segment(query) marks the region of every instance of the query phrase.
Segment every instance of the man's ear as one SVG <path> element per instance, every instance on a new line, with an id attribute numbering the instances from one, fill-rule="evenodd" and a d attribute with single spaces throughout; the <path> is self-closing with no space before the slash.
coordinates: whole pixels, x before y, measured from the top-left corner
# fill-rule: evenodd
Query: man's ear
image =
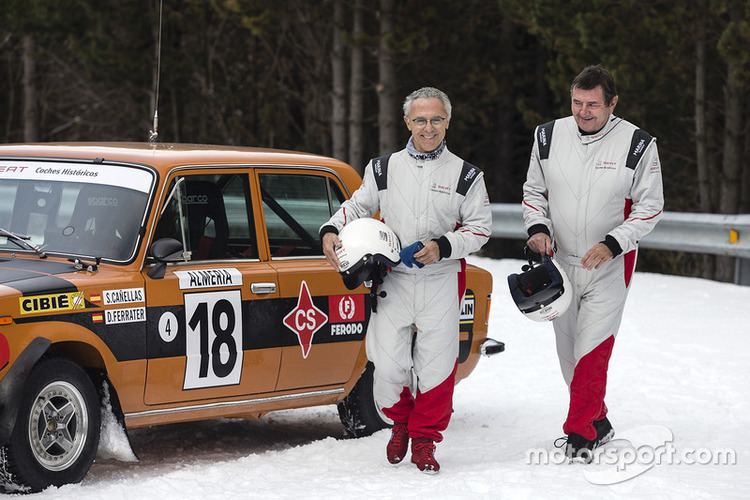
<path id="1" fill-rule="evenodd" d="M 618 102 L 618 97 L 616 94 L 612 99 L 610 105 L 612 109 L 613 112 Z"/>
<path id="2" fill-rule="evenodd" d="M 411 123 L 407 116 L 404 116 L 403 118 L 408 130 L 411 131 Z"/>

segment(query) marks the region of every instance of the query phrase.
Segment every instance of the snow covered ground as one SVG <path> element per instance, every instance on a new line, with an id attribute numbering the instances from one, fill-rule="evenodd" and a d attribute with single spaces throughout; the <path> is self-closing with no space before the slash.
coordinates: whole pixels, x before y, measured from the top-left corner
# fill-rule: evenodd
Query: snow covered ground
<path id="1" fill-rule="evenodd" d="M 344 440 L 335 406 L 273 413 L 257 421 L 227 420 L 176 425 L 131 431 L 131 441 L 139 462 L 127 463 L 101 457 L 120 454 L 116 437 L 109 436 L 109 450 L 102 453 L 83 483 L 45 491 L 27 498 L 60 499 L 131 499 L 338 498 L 572 498 L 719 499 L 750 497 L 750 323 L 750 288 L 698 279 L 638 273 L 634 279 L 623 322 L 611 362 L 607 401 L 611 420 L 619 436 L 643 436 L 648 427 L 671 431 L 677 456 L 695 450 L 692 461 L 705 462 L 718 450 L 734 450 L 736 465 L 661 464 L 632 479 L 613 485 L 591 484 L 591 471 L 603 470 L 608 476 L 625 478 L 630 467 L 618 472 L 610 465 L 528 464 L 528 449 L 552 450 L 566 413 L 567 395 L 555 355 L 552 326 L 528 321 L 514 307 L 507 291 L 506 275 L 519 270 L 521 261 L 476 259 L 471 261 L 493 272 L 495 283 L 489 335 L 506 343 L 506 352 L 481 361 L 475 372 L 456 389 L 454 417 L 436 456 L 444 468 L 436 477 L 422 474 L 407 461 L 395 467 L 386 463 L 384 449 L 390 432 L 382 431 L 364 439 Z"/>

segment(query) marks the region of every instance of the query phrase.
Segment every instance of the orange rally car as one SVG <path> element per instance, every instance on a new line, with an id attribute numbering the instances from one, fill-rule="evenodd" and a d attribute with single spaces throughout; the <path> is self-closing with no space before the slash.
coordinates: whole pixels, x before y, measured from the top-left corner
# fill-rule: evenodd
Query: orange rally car
<path id="1" fill-rule="evenodd" d="M 264 149 L 164 144 L 78 144 L 0 145 L 0 485 L 7 490 L 37 491 L 48 486 L 81 481 L 94 460 L 99 440 L 102 395 L 108 387 L 115 412 L 126 428 L 232 416 L 257 417 L 269 411 L 337 403 L 343 425 L 349 436 L 365 436 L 388 425 L 372 399 L 372 368 L 366 361 L 364 338 L 370 314 L 371 297 L 364 285 L 351 292 L 323 258 L 317 229 L 362 182 L 355 170 L 340 161 L 308 154 Z M 461 316 L 458 381 L 475 368 L 480 355 L 503 351 L 503 344 L 486 337 L 492 279 L 488 272 L 470 265 Z"/>

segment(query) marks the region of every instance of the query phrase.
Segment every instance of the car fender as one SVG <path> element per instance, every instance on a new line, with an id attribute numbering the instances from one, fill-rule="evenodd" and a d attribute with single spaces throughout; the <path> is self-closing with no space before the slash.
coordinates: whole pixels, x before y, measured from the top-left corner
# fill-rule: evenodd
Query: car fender
<path id="1" fill-rule="evenodd" d="M 7 443 L 14 428 L 22 391 L 25 382 L 35 364 L 47 351 L 51 344 L 50 340 L 42 337 L 38 337 L 33 339 L 17 358 L 0 384 L 0 444 Z"/>

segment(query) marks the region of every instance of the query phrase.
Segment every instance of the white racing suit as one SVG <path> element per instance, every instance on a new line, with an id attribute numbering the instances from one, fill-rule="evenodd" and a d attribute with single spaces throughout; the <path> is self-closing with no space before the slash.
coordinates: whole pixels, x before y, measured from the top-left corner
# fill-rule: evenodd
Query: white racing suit
<path id="1" fill-rule="evenodd" d="M 377 311 L 372 315 L 366 337 L 367 356 L 374 364 L 374 395 L 376 403 L 387 417 L 398 423 L 407 423 L 411 438 L 427 437 L 439 443 L 452 415 L 452 398 L 459 346 L 459 313 L 465 287 L 465 256 L 480 249 L 490 237 L 491 211 L 482 172 L 446 149 L 435 160 L 415 160 L 405 149 L 391 155 L 371 160 L 366 167 L 362 185 L 321 229 L 321 233 L 340 230 L 346 223 L 358 218 L 371 216 L 379 210 L 381 219 L 393 230 L 404 246 L 420 241 L 436 240 L 440 249 L 440 261 L 420 268 L 398 265 L 386 276 L 380 290 L 386 295 L 378 300 Z M 416 398 L 411 393 L 412 367 L 417 377 Z"/>
<path id="2" fill-rule="evenodd" d="M 604 402 L 608 364 L 615 337 L 619 329 L 629 285 L 635 265 L 638 241 L 652 230 L 662 214 L 663 196 L 660 163 L 655 139 L 629 122 L 613 116 L 600 132 L 582 136 L 572 115 L 537 127 L 523 198 L 524 220 L 529 236 L 542 231 L 552 236 L 557 259 L 570 279 L 573 295 L 568 311 L 553 321 L 559 362 L 570 393 L 568 416 L 563 426 L 565 434 L 576 433 L 592 441 L 597 435 L 593 422 L 606 416 L 607 408 Z M 593 245 L 604 242 L 613 253 L 614 259 L 589 272 L 581 266 L 581 259 Z"/>

